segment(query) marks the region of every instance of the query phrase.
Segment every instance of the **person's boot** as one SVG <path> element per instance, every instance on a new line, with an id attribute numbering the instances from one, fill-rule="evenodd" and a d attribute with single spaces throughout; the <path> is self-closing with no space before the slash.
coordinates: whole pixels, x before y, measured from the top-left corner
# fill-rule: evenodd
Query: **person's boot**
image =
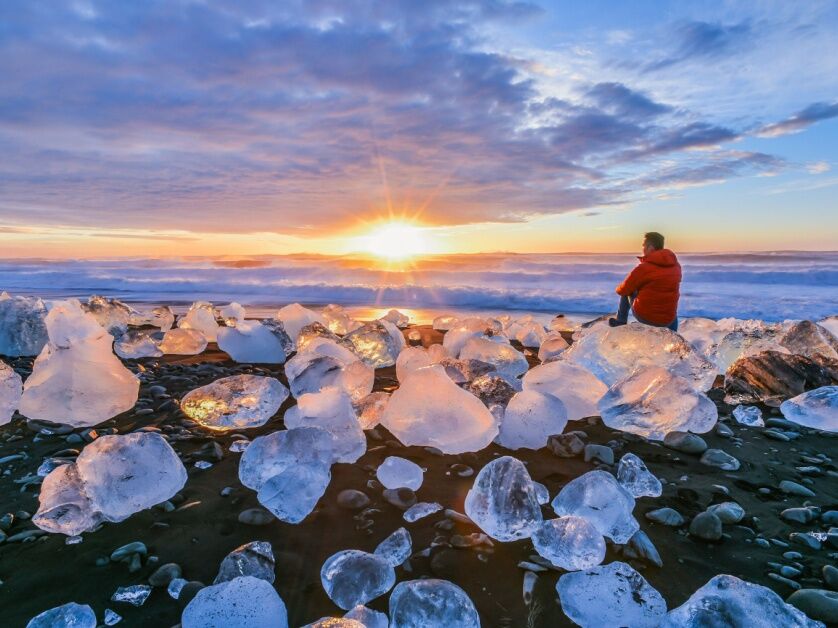
<path id="1" fill-rule="evenodd" d="M 622 326 L 627 324 L 627 321 L 622 321 L 616 318 L 613 318 L 613 317 L 608 319 L 608 323 L 610 327 L 617 327 Z"/>

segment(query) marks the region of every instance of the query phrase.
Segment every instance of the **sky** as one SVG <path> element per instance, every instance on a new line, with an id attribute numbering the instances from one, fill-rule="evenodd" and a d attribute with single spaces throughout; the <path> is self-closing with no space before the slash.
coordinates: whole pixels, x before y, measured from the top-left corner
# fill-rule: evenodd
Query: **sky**
<path id="1" fill-rule="evenodd" d="M 838 249 L 838 3 L 833 1 L 625 2 L 586 1 L 434 0 L 184 1 L 7 0 L 0 5 L 0 257 L 51 257 L 285 254 L 303 252 L 344 254 L 390 233 L 380 225 L 392 220 L 421 226 L 424 249 L 432 253 L 494 251 L 539 252 L 636 250 L 645 230 L 663 231 L 673 249 L 687 251 Z"/>

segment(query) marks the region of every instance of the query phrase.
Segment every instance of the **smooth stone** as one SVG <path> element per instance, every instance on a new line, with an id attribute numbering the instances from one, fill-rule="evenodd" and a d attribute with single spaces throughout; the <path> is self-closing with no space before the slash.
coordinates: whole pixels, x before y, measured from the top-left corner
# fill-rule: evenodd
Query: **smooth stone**
<path id="1" fill-rule="evenodd" d="M 113 562 L 118 562 L 135 554 L 147 555 L 147 548 L 145 544 L 139 541 L 129 543 L 118 548 L 113 551 L 110 556 L 110 560 Z"/>
<path id="2" fill-rule="evenodd" d="M 261 508 L 253 508 L 242 511 L 238 516 L 238 521 L 243 524 L 256 526 L 267 525 L 276 519 L 270 512 Z"/>
<path id="3" fill-rule="evenodd" d="M 176 563 L 167 563 L 156 569 L 149 577 L 148 581 L 151 586 L 156 587 L 166 587 L 174 578 L 180 578 L 182 574 L 181 567 Z"/>
<path id="4" fill-rule="evenodd" d="M 684 517 L 675 509 L 665 507 L 647 512 L 644 516 L 649 520 L 668 526 L 677 527 L 683 525 L 685 521 Z"/>
<path id="5" fill-rule="evenodd" d="M 738 504 L 734 502 L 723 502 L 723 503 L 712 505 L 707 508 L 707 511 L 713 513 L 721 520 L 723 524 L 736 524 L 744 518 L 745 512 L 743 508 Z"/>
<path id="6" fill-rule="evenodd" d="M 682 432 L 674 431 L 669 433 L 664 437 L 663 444 L 667 447 L 684 453 L 695 454 L 701 454 L 707 450 L 708 446 L 704 439 L 697 435 L 687 432 Z"/>
<path id="7" fill-rule="evenodd" d="M 364 493 L 358 490 L 351 489 L 347 489 L 340 492 L 337 497 L 337 503 L 339 507 L 350 510 L 359 510 L 367 506 L 370 502 L 369 497 Z"/>
<path id="8" fill-rule="evenodd" d="M 779 570 L 781 575 L 788 578 L 796 578 L 800 576 L 801 570 L 795 568 L 787 565 L 782 565 Z"/>
<path id="9" fill-rule="evenodd" d="M 406 510 L 417 503 L 417 497 L 414 491 L 408 488 L 403 487 L 396 489 L 385 489 L 383 492 L 384 499 L 389 503 L 402 510 Z"/>
<path id="10" fill-rule="evenodd" d="M 791 542 L 807 547 L 811 549 L 818 550 L 821 548 L 821 542 L 812 535 L 804 533 L 793 533 L 788 536 Z"/>
<path id="11" fill-rule="evenodd" d="M 830 510 L 825 512 L 821 515 L 820 519 L 823 524 L 832 526 L 838 524 L 838 510 Z"/>
<path id="12" fill-rule="evenodd" d="M 722 522 L 715 514 L 708 512 L 701 512 L 691 522 L 689 528 L 690 534 L 699 538 L 710 541 L 719 540 L 722 536 Z"/>
<path id="13" fill-rule="evenodd" d="M 838 592 L 821 589 L 802 589 L 791 594 L 786 601 L 791 604 L 803 612 L 812 619 L 818 620 L 828 624 L 833 624 L 838 623 Z"/>
<path id="14" fill-rule="evenodd" d="M 723 438 L 730 438 L 734 436 L 734 432 L 726 425 L 722 423 L 717 423 L 714 432 L 719 436 Z"/>
<path id="15" fill-rule="evenodd" d="M 802 586 L 798 583 L 777 573 L 770 572 L 766 575 L 770 578 L 787 586 L 793 590 L 799 590 Z"/>
<path id="16" fill-rule="evenodd" d="M 832 565 L 824 565 L 822 571 L 823 578 L 826 584 L 832 589 L 838 591 L 838 568 Z"/>
<path id="17" fill-rule="evenodd" d="M 739 469 L 740 465 L 739 461 L 734 457 L 719 449 L 707 449 L 702 455 L 700 461 L 704 465 L 716 467 L 728 471 L 735 471 Z"/>
<path id="18" fill-rule="evenodd" d="M 815 497 L 816 495 L 814 492 L 798 483 L 788 480 L 784 480 L 779 483 L 779 489 L 785 493 L 807 497 Z"/>
<path id="19" fill-rule="evenodd" d="M 584 461 L 587 462 L 594 460 L 598 460 L 608 465 L 614 465 L 614 453 L 612 449 L 606 446 L 593 444 L 589 444 L 584 447 Z"/>
<path id="20" fill-rule="evenodd" d="M 810 510 L 806 508 L 791 508 L 783 510 L 779 516 L 785 520 L 799 523 L 806 524 L 814 520 L 816 515 Z"/>
<path id="21" fill-rule="evenodd" d="M 201 589 L 205 588 L 205 584 L 199 581 L 188 581 L 181 589 L 177 599 L 178 603 L 181 607 L 185 607 L 197 594 Z"/>

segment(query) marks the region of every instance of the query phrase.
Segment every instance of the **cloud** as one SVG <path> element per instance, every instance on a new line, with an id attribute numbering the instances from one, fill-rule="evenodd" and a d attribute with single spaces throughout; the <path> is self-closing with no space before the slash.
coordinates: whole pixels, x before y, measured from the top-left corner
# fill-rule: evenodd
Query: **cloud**
<path id="1" fill-rule="evenodd" d="M 667 68 L 697 59 L 704 59 L 717 57 L 731 53 L 744 45 L 752 36 L 752 26 L 747 20 L 734 24 L 724 24 L 717 22 L 689 21 L 678 24 L 675 30 L 675 37 L 676 45 L 674 51 L 660 59 L 645 66 L 645 71 L 650 72 Z"/>
<path id="2" fill-rule="evenodd" d="M 831 166 L 828 162 L 824 161 L 819 161 L 807 165 L 807 171 L 811 174 L 821 174 L 827 172 L 831 170 Z"/>
<path id="3" fill-rule="evenodd" d="M 661 103 L 655 102 L 645 95 L 631 89 L 620 83 L 599 83 L 587 90 L 587 95 L 595 101 L 601 108 L 611 111 L 616 115 L 634 118 L 644 118 L 657 116 L 672 111 L 672 107 Z"/>
<path id="4" fill-rule="evenodd" d="M 761 128 L 756 134 L 761 137 L 776 137 L 799 132 L 811 125 L 820 121 L 838 117 L 838 102 L 817 102 L 810 105 L 788 118 Z"/>

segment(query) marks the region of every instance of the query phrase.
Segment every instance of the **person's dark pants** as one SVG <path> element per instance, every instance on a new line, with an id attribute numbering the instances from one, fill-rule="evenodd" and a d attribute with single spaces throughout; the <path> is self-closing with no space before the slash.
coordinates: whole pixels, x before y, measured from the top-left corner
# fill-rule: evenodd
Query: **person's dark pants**
<path id="1" fill-rule="evenodd" d="M 637 296 L 636 292 L 629 296 L 621 296 L 618 308 L 616 319 L 622 323 L 627 323 L 629 313 L 631 309 L 633 302 Z M 651 326 L 662 327 L 666 327 L 677 333 L 678 327 L 678 320 L 677 313 L 673 322 L 667 325 L 658 325 L 644 320 L 635 314 L 637 321 Z"/>

